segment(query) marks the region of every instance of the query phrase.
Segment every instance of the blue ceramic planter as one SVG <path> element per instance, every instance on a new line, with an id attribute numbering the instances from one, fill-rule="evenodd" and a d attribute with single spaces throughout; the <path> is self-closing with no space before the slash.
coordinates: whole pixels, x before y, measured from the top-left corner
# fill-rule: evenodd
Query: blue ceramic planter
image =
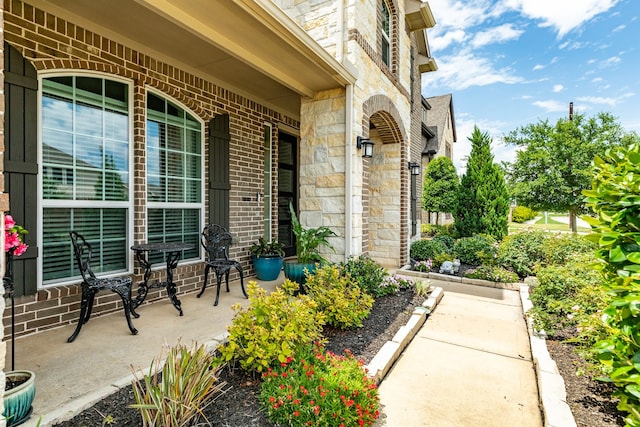
<path id="1" fill-rule="evenodd" d="M 257 279 L 265 281 L 272 281 L 277 279 L 283 266 L 283 258 L 279 256 L 254 257 L 253 258 L 254 269 L 256 270 Z"/>
<path id="2" fill-rule="evenodd" d="M 308 272 L 308 274 L 313 274 L 316 269 L 316 264 L 314 263 L 301 264 L 296 262 L 284 262 L 284 269 L 285 277 L 292 281 L 296 282 L 301 285 L 305 285 L 306 281 L 305 268 Z"/>
<path id="3" fill-rule="evenodd" d="M 7 384 L 11 381 L 20 381 L 26 378 L 26 381 L 15 387 L 5 391 L 4 398 L 4 409 L 3 416 L 7 419 L 6 427 L 15 426 L 21 424 L 27 420 L 31 414 L 32 410 L 32 403 L 35 396 L 35 373 L 31 371 L 20 370 L 6 372 Z"/>

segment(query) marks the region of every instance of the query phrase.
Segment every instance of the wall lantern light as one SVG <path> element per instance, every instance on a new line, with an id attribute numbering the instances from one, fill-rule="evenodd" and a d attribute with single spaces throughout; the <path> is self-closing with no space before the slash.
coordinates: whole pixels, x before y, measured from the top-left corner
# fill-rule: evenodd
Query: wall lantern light
<path id="1" fill-rule="evenodd" d="M 410 169 L 411 173 L 411 175 L 419 175 L 421 171 L 420 169 L 420 165 L 418 163 L 412 162 L 408 162 L 408 168 Z"/>
<path id="2" fill-rule="evenodd" d="M 356 144 L 358 149 L 362 149 L 362 157 L 365 158 L 371 158 L 373 154 L 373 147 L 374 143 L 370 140 L 359 136 L 357 138 L 357 144 Z"/>

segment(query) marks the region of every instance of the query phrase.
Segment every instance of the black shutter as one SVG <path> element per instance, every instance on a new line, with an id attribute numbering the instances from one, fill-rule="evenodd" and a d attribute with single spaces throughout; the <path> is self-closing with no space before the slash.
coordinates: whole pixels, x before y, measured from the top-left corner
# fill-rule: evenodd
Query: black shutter
<path id="1" fill-rule="evenodd" d="M 210 119 L 209 125 L 209 223 L 218 224 L 229 230 L 229 198 L 230 188 L 229 165 L 230 149 L 229 114 L 222 114 Z"/>
<path id="2" fill-rule="evenodd" d="M 38 225 L 37 174 L 38 170 L 37 159 L 37 90 L 38 86 L 36 69 L 17 50 L 5 42 L 4 52 L 5 132 L 5 151 L 4 156 L 5 192 L 9 194 L 10 212 L 15 221 L 29 231 L 24 240 L 30 247 L 22 256 L 14 258 L 14 288 L 16 296 L 34 294 L 37 290 L 37 245 Z"/>

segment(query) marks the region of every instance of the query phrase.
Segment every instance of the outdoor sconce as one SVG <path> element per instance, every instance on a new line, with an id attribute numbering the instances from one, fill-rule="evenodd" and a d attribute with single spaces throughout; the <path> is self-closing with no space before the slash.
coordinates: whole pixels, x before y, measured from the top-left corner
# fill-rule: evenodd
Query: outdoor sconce
<path id="1" fill-rule="evenodd" d="M 412 162 L 408 162 L 408 168 L 410 169 L 411 173 L 411 175 L 419 175 L 420 173 L 420 165 L 417 163 Z"/>
<path id="2" fill-rule="evenodd" d="M 358 149 L 362 149 L 362 157 L 365 158 L 371 158 L 373 154 L 373 147 L 374 143 L 370 140 L 359 136 L 357 138 L 357 144 L 356 144 Z"/>

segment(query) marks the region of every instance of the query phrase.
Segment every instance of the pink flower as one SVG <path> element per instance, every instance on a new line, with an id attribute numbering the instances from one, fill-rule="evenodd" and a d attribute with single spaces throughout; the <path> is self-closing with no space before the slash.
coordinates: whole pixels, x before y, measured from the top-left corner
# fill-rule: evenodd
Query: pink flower
<path id="1" fill-rule="evenodd" d="M 5 215 L 5 252 L 10 252 L 15 256 L 20 256 L 26 251 L 28 247 L 23 240 L 23 235 L 27 233 L 27 230 L 16 224 L 11 215 Z"/>
<path id="2" fill-rule="evenodd" d="M 13 228 L 16 224 L 11 215 L 6 215 L 5 218 L 5 229 L 7 230 Z"/>

